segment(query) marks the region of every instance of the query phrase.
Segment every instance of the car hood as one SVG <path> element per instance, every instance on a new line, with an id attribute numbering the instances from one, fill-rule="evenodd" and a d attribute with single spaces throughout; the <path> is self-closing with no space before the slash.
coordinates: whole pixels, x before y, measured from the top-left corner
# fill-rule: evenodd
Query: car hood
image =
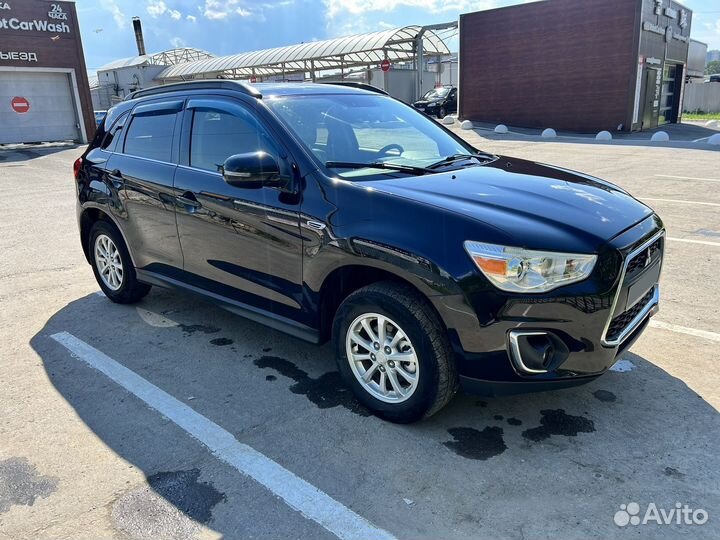
<path id="1" fill-rule="evenodd" d="M 651 215 L 653 211 L 617 186 L 590 176 L 549 165 L 500 156 L 496 161 L 482 166 L 475 166 L 429 175 L 372 181 L 374 190 L 433 206 L 482 222 L 495 229 L 506 233 L 513 245 L 539 249 L 561 249 L 570 245 L 578 249 L 596 251 L 610 239 Z"/>

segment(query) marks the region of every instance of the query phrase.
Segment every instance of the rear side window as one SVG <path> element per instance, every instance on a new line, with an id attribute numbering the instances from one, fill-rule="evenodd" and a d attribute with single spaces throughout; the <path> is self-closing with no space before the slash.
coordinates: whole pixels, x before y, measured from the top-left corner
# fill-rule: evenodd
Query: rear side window
<path id="1" fill-rule="evenodd" d="M 232 155 L 260 151 L 273 152 L 268 134 L 253 116 L 249 113 L 244 111 L 233 114 L 221 110 L 197 108 L 194 113 L 191 133 L 190 150 L 190 166 L 214 172 L 218 172 L 226 159 Z"/>
<path id="2" fill-rule="evenodd" d="M 106 133 L 103 139 L 101 146 L 102 149 L 114 152 L 117 145 L 117 141 L 121 138 L 119 135 L 127 120 L 129 113 L 124 113 Z"/>
<path id="3" fill-rule="evenodd" d="M 158 114 L 140 115 L 133 116 L 125 138 L 124 153 L 130 155 L 167 162 L 171 162 L 172 154 L 173 133 L 177 114 L 173 112 L 163 111 Z"/>

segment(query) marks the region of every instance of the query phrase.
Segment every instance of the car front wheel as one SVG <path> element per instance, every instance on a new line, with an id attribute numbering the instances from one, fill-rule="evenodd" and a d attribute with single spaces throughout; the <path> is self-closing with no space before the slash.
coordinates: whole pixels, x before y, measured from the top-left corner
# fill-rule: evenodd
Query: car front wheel
<path id="1" fill-rule="evenodd" d="M 432 415 L 448 403 L 457 389 L 457 378 L 451 351 L 443 325 L 425 298 L 407 285 L 385 282 L 363 287 L 346 298 L 338 310 L 333 327 L 333 338 L 339 370 L 343 379 L 362 403 L 376 415 L 393 422 L 409 423 Z"/>

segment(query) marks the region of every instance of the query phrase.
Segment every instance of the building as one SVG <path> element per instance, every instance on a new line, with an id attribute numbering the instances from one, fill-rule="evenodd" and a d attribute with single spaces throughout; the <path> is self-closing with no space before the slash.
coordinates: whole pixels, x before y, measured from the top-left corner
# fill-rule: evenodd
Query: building
<path id="1" fill-rule="evenodd" d="M 690 40 L 688 55 L 687 66 L 685 73 L 685 78 L 687 83 L 704 82 L 705 78 L 705 71 L 707 52 L 707 44 L 693 39 Z"/>
<path id="2" fill-rule="evenodd" d="M 94 133 L 95 125 L 81 39 L 74 2 L 58 0 L 0 0 L 0 144 L 71 140 L 86 142 Z"/>
<path id="3" fill-rule="evenodd" d="M 583 132 L 647 129 L 679 120 L 690 36 L 692 12 L 672 0 L 606 0 L 602 2 L 570 0 L 545 0 L 527 4 L 466 14 L 460 17 L 459 112 L 461 118 L 529 127 L 562 129 Z"/>
<path id="4" fill-rule="evenodd" d="M 429 27 L 409 26 L 363 34 L 217 57 L 199 49 L 186 48 L 145 55 L 141 23 L 136 17 L 133 21 L 139 56 L 117 60 L 99 69 L 92 88 L 93 103 L 96 109 L 106 109 L 131 92 L 146 87 L 188 80 L 221 78 L 242 80 L 250 83 L 271 81 L 276 82 L 319 81 L 326 82 L 344 80 L 369 83 L 385 90 L 393 96 L 407 102 L 412 102 L 431 88 L 457 78 L 457 62 L 436 30 L 457 27 L 455 22 L 433 25 Z M 425 66 L 418 74 L 417 65 Z"/>
<path id="5" fill-rule="evenodd" d="M 707 54 L 706 61 L 706 65 L 714 61 L 720 61 L 720 50 L 709 50 Z"/>
<path id="6" fill-rule="evenodd" d="M 144 54 L 133 57 L 116 60 L 98 69 L 96 78 L 91 86 L 92 100 L 95 110 L 106 110 L 115 104 L 123 100 L 125 96 L 137 90 L 159 84 L 156 77 L 168 67 L 182 63 L 215 57 L 210 53 L 196 48 L 177 48 L 156 53 Z"/>

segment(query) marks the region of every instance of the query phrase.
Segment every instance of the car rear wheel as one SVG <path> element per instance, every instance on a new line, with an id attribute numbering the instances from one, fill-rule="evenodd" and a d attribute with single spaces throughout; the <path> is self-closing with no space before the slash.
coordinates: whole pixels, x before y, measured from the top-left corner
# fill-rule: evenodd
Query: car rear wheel
<path id="1" fill-rule="evenodd" d="M 348 296 L 337 311 L 333 327 L 333 338 L 339 370 L 344 381 L 367 408 L 380 417 L 397 423 L 409 423 L 432 415 L 448 403 L 457 389 L 457 377 L 451 351 L 443 325 L 425 298 L 407 285 L 384 282 L 366 286 Z"/>
<path id="2" fill-rule="evenodd" d="M 438 118 L 442 119 L 446 117 L 444 116 L 447 116 L 447 111 L 445 107 L 444 106 L 439 109 Z"/>
<path id="3" fill-rule="evenodd" d="M 146 284 L 138 282 L 134 267 L 122 237 L 114 225 L 104 221 L 98 221 L 93 226 L 90 232 L 90 261 L 97 281 L 105 295 L 114 302 L 125 304 L 134 303 L 146 296 L 151 287 Z"/>

